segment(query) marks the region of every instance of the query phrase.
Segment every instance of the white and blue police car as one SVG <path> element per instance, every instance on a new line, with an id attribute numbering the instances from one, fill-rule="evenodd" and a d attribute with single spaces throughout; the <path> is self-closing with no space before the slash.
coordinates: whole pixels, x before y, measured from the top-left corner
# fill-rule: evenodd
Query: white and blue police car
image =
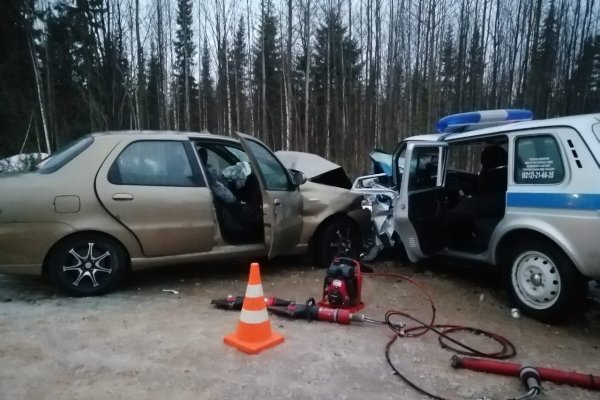
<path id="1" fill-rule="evenodd" d="M 587 296 L 587 281 L 600 278 L 600 114 L 583 115 L 533 121 L 532 113 L 526 110 L 489 110 L 451 115 L 441 119 L 437 127 L 439 133 L 410 137 L 402 141 L 394 152 L 392 177 L 394 229 L 410 260 L 414 262 L 434 255 L 481 262 L 502 267 L 504 272 L 511 301 L 527 315 L 544 320 L 556 320 L 578 309 Z"/>

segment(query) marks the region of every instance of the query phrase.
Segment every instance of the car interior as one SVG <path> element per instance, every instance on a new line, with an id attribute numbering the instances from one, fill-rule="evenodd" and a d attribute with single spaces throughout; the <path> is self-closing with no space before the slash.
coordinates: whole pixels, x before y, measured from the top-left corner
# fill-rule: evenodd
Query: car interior
<path id="1" fill-rule="evenodd" d="M 416 148 L 417 152 L 410 164 L 409 207 L 409 218 L 417 232 L 422 251 L 427 255 L 446 247 L 454 250 L 477 253 L 487 250 L 489 240 L 496 226 L 504 216 L 507 185 L 507 137 L 501 136 L 483 141 L 451 143 L 448 150 L 448 170 L 444 186 L 436 187 L 437 161 L 437 147 Z"/>
<path id="2" fill-rule="evenodd" d="M 214 204 L 218 222 L 223 239 L 229 244 L 238 244 L 259 243 L 264 241 L 264 228 L 262 212 L 262 194 L 256 174 L 251 169 L 249 174 L 240 173 L 243 169 L 242 163 L 248 163 L 248 159 L 244 151 L 240 148 L 232 147 L 231 143 L 205 142 L 197 141 L 195 145 L 210 188 L 213 195 Z M 223 174 L 228 170 L 235 169 L 237 179 L 231 179 L 232 174 Z"/>

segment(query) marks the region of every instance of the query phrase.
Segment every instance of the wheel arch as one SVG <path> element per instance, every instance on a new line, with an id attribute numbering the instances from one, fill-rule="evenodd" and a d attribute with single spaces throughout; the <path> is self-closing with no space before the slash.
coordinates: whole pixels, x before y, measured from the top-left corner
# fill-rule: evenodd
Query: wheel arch
<path id="1" fill-rule="evenodd" d="M 47 278 L 48 274 L 48 265 L 51 257 L 53 253 L 61 244 L 74 237 L 82 235 L 95 235 L 102 236 L 115 242 L 122 250 L 125 256 L 126 262 L 127 271 L 129 272 L 131 269 L 131 257 L 129 252 L 122 242 L 114 236 L 101 231 L 91 230 L 83 230 L 79 231 L 73 232 L 61 238 L 53 244 L 47 252 L 44 258 L 42 266 L 42 275 Z"/>
<path id="2" fill-rule="evenodd" d="M 572 263 L 581 275 L 578 265 L 576 261 L 561 243 L 553 238 L 534 229 L 528 228 L 518 228 L 506 233 L 498 242 L 493 253 L 493 265 L 505 265 L 506 259 L 509 253 L 509 249 L 513 248 L 522 241 L 527 240 L 537 240 L 553 246 L 564 254 Z"/>

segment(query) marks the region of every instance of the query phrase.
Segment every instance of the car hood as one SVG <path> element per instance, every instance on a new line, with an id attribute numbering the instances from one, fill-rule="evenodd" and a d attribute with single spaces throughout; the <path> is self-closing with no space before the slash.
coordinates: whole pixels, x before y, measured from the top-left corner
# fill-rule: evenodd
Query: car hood
<path id="1" fill-rule="evenodd" d="M 311 153 L 292 151 L 277 151 L 275 154 L 286 168 L 304 173 L 308 180 L 316 183 L 348 189 L 351 189 L 351 182 L 348 176 L 341 166 L 330 161 L 318 155 Z"/>

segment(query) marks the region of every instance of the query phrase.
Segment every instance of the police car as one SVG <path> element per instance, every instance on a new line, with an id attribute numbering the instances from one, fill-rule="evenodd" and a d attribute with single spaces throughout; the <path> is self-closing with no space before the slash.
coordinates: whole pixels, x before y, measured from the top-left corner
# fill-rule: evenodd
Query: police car
<path id="1" fill-rule="evenodd" d="M 600 145 L 600 114 L 541 120 L 532 120 L 531 112 L 524 110 L 489 110 L 452 115 L 441 119 L 437 126 L 439 133 L 410 137 L 400 143 L 394 152 L 392 164 L 392 211 L 396 239 L 402 243 L 409 259 L 414 262 L 434 255 L 481 262 L 499 266 L 503 269 L 512 302 L 527 315 L 544 320 L 556 320 L 575 310 L 585 300 L 588 280 L 600 278 Z M 366 193 L 378 189 L 362 189 Z"/>

